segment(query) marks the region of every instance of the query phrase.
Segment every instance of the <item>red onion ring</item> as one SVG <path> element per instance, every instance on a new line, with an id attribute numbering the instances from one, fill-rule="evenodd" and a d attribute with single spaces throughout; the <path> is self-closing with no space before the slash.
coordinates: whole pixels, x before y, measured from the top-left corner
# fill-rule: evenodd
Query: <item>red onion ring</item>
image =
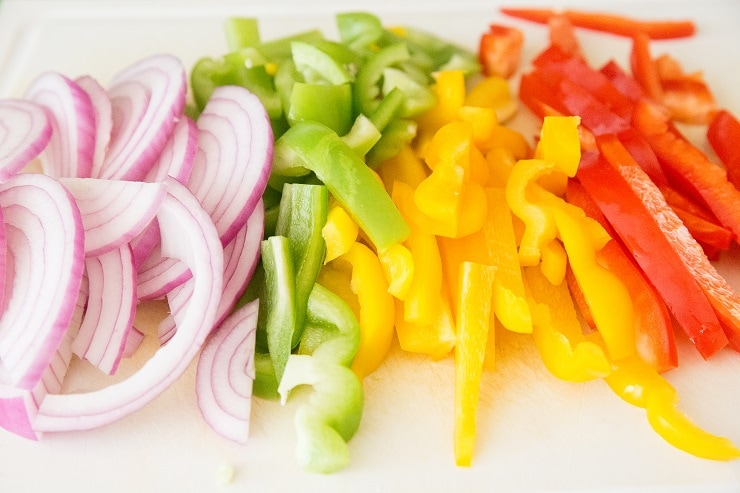
<path id="1" fill-rule="evenodd" d="M 30 101 L 9 99 L 0 101 L 0 182 L 4 182 L 19 172 L 30 162 L 37 157 L 48 144 L 52 134 L 52 127 L 44 109 L 37 104 Z"/>

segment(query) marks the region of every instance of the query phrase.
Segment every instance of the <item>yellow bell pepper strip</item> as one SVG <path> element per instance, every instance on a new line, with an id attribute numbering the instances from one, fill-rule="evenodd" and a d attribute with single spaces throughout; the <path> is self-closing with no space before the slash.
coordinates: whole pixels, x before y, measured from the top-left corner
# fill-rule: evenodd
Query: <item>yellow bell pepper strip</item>
<path id="1" fill-rule="evenodd" d="M 460 108 L 465 104 L 466 89 L 464 72 L 460 70 L 446 70 L 434 74 L 435 81 L 433 89 L 437 99 L 437 104 L 416 119 L 419 124 L 420 139 L 423 143 L 445 124 L 450 122 L 456 119 Z"/>
<path id="2" fill-rule="evenodd" d="M 506 147 L 496 146 L 486 153 L 486 159 L 489 169 L 489 186 L 494 187 L 506 188 L 507 183 L 512 170 L 517 161 L 514 152 Z"/>
<path id="3" fill-rule="evenodd" d="M 617 395 L 630 404 L 646 409 L 649 423 L 656 432 L 669 443 L 679 449 L 701 458 L 720 461 L 734 460 L 740 458 L 740 450 L 729 439 L 709 433 L 695 424 L 677 408 L 679 398 L 675 388 L 646 362 L 636 356 L 634 356 L 614 363 L 612 373 L 604 380 Z"/>
<path id="4" fill-rule="evenodd" d="M 405 300 L 413 281 L 414 272 L 415 268 L 413 256 L 410 250 L 401 244 L 396 244 L 378 252 L 378 258 L 382 266 L 388 285 L 387 292 L 400 300 Z"/>
<path id="5" fill-rule="evenodd" d="M 581 220 L 559 208 L 553 207 L 552 214 L 560 237 L 567 253 L 569 264 L 582 291 L 592 317 L 606 344 L 609 355 L 615 361 L 634 355 L 636 348 L 633 307 L 629 292 L 624 284 L 616 275 L 599 264 L 596 257 L 596 252 L 602 246 L 595 243 L 585 224 L 585 213 Z"/>
<path id="6" fill-rule="evenodd" d="M 504 327 L 513 332 L 532 333 L 532 320 L 528 303 L 526 297 L 521 267 L 519 263 L 512 215 L 506 202 L 505 191 L 500 188 L 485 188 L 489 213 L 481 229 L 475 233 L 454 239 L 439 237 L 438 242 L 444 265 L 448 288 L 453 294 L 459 287 L 458 270 L 463 260 L 495 266 L 498 270 L 494 282 L 493 299 L 493 312 Z"/>
<path id="7" fill-rule="evenodd" d="M 288 238 L 292 254 L 295 288 L 294 311 L 295 326 L 293 332 L 291 347 L 297 347 L 303 328 L 308 300 L 322 264 L 326 249 L 322 234 L 322 229 L 326 223 L 328 211 L 328 192 L 325 186 L 302 184 L 286 184 L 283 188 L 275 234 Z"/>
<path id="8" fill-rule="evenodd" d="M 344 141 L 332 130 L 316 122 L 301 122 L 292 127 L 276 141 L 275 145 L 271 181 L 276 175 L 286 177 L 306 176 L 311 171 L 329 190 L 365 232 L 376 247 L 381 249 L 404 240 L 409 235 L 409 228 L 382 185 L 375 175 Z"/>
<path id="9" fill-rule="evenodd" d="M 351 310 L 343 300 L 317 283 L 309 297 L 307 324 L 308 334 L 323 330 L 326 334 L 310 354 L 294 354 L 290 356 L 278 389 L 282 402 L 286 403 L 292 389 L 300 385 L 311 385 L 314 389 L 308 401 L 299 406 L 295 415 L 295 424 L 297 436 L 296 457 L 299 463 L 306 471 L 320 473 L 332 473 L 346 466 L 349 461 L 349 451 L 347 443 L 355 434 L 360 424 L 364 403 L 363 385 L 361 381 L 349 368 L 356 354 L 360 338 L 359 323 Z"/>
<path id="10" fill-rule="evenodd" d="M 466 467 L 471 465 L 474 452 L 480 389 L 483 365 L 489 332 L 492 303 L 492 290 L 496 271 L 496 267 L 470 262 L 462 262 L 459 275 L 460 280 L 458 293 L 457 342 L 455 349 L 455 371 L 454 442 L 454 452 L 456 465 Z"/>
<path id="11" fill-rule="evenodd" d="M 326 245 L 326 254 L 324 260 L 325 264 L 346 253 L 352 246 L 358 237 L 359 227 L 340 204 L 335 203 L 330 208 L 328 212 L 326 222 L 322 229 L 322 236 Z"/>
<path id="12" fill-rule="evenodd" d="M 562 244 L 557 239 L 546 243 L 542 249 L 542 260 L 540 264 L 540 268 L 547 279 L 554 284 L 560 284 L 565 279 L 567 267 L 567 254 Z"/>
<path id="13" fill-rule="evenodd" d="M 481 185 L 486 185 L 488 181 L 488 167 L 483 154 L 478 148 L 474 135 L 477 119 L 473 118 L 473 122 L 459 121 L 454 121 L 444 125 L 435 133 L 425 150 L 424 159 L 427 166 L 433 171 L 439 162 L 450 162 L 460 165 L 465 171 L 468 178 Z M 483 121 L 483 126 L 487 128 L 487 122 Z M 480 119 L 486 119 L 486 115 L 482 115 Z M 478 129 L 479 132 L 491 129 Z"/>
<path id="14" fill-rule="evenodd" d="M 579 132 L 580 117 L 574 116 L 546 116 L 543 121 L 540 133 L 540 139 L 535 150 L 535 158 L 555 163 L 558 171 L 553 171 L 547 175 L 540 178 L 539 183 L 545 188 L 560 196 L 564 194 L 567 183 L 569 177 L 573 177 L 576 173 L 580 159 L 581 144 Z"/>
<path id="15" fill-rule="evenodd" d="M 435 361 L 445 358 L 456 345 L 456 331 L 455 320 L 452 310 L 451 303 L 445 293 L 440 293 L 438 299 L 438 308 L 435 319 L 431 323 L 423 324 L 408 321 L 404 319 L 404 304 L 402 300 L 395 299 L 395 328 L 400 347 L 403 351 L 426 355 Z"/>
<path id="16" fill-rule="evenodd" d="M 556 168 L 555 163 L 537 159 L 518 160 L 516 164 L 512 169 L 506 187 L 506 198 L 512 212 L 523 221 L 525 228 L 519 245 L 519 259 L 522 266 L 532 266 L 540 263 L 542 256 L 542 248 L 549 242 L 555 239 L 557 230 L 551 214 L 547 207 L 534 201 L 528 191 L 529 185 Z"/>
<path id="17" fill-rule="evenodd" d="M 357 296 L 359 303 L 359 313 L 354 314 L 359 318 L 360 328 L 360 344 L 351 368 L 362 379 L 377 369 L 385 358 L 390 348 L 394 333 L 394 301 L 392 296 L 388 291 L 388 286 L 382 266 L 376 254 L 366 246 L 360 243 L 356 243 L 335 262 L 348 262 L 351 266 L 351 289 Z"/>
<path id="18" fill-rule="evenodd" d="M 476 182 L 466 178 L 466 171 L 464 167 L 450 161 L 440 161 L 429 176 L 414 191 L 414 202 L 419 211 L 424 215 L 433 218 L 435 222 L 421 222 L 420 226 L 431 233 L 440 236 L 457 237 L 464 236 L 479 230 L 486 216 L 487 208 L 483 187 Z"/>
<path id="19" fill-rule="evenodd" d="M 566 283 L 554 285 L 545 277 L 538 266 L 524 268 L 524 277 L 528 294 L 531 298 L 533 318 L 533 338 L 545 366 L 552 375 L 565 381 L 582 382 L 607 376 L 611 371 L 611 364 L 600 345 L 586 340 L 582 333 L 581 323 Z"/>
<path id="20" fill-rule="evenodd" d="M 437 318 L 439 307 L 439 299 L 443 289 L 443 277 L 441 259 L 438 245 L 435 236 L 421 229 L 418 223 L 410 216 L 408 221 L 411 232 L 405 243 L 411 253 L 415 266 L 424 266 L 414 270 L 414 275 L 404 301 L 404 320 L 422 325 L 428 325 L 434 322 Z M 410 186 L 401 182 L 396 182 L 393 189 L 393 199 L 404 217 L 413 206 L 413 191 Z"/>

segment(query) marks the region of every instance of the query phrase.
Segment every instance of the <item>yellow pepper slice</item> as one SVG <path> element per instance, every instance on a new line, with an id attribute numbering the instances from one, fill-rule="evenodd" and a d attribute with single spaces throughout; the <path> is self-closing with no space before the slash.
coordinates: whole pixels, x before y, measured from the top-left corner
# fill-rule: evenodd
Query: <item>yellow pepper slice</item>
<path id="1" fill-rule="evenodd" d="M 322 229 L 322 235 L 326 244 L 325 264 L 344 254 L 350 249 L 357 239 L 359 231 L 359 227 L 342 206 L 336 203 L 329 208 L 326 223 Z"/>
<path id="2" fill-rule="evenodd" d="M 359 321 L 361 333 L 359 349 L 355 357 L 351 368 L 361 379 L 377 369 L 386 357 L 392 343 L 394 331 L 394 303 L 393 298 L 388 291 L 388 285 L 380 261 L 373 251 L 363 244 L 355 242 L 349 250 L 334 262 L 348 262 L 351 267 L 351 278 L 350 285 L 352 292 L 356 294 L 359 304 L 359 311 L 356 315 Z"/>
<path id="3" fill-rule="evenodd" d="M 459 109 L 464 105 L 466 94 L 466 88 L 464 74 L 462 70 L 446 70 L 438 72 L 434 75 L 435 81 L 433 88 L 437 101 L 436 105 L 423 114 L 417 119 L 420 133 L 424 133 L 430 136 L 438 129 L 447 123 L 454 120 L 457 116 Z"/>
<path id="4" fill-rule="evenodd" d="M 427 177 L 428 173 L 422 159 L 418 156 L 410 146 L 404 145 L 397 155 L 380 163 L 376 169 L 377 173 L 381 178 L 389 194 L 391 194 L 394 182 L 399 181 L 407 184 L 415 188 Z"/>
<path id="5" fill-rule="evenodd" d="M 450 301 L 444 294 L 440 293 L 438 299 L 438 310 L 435 318 L 430 324 L 420 324 L 404 320 L 404 303 L 396 299 L 395 326 L 399 345 L 404 351 L 427 355 L 436 361 L 446 357 L 454 347 L 456 343 L 456 329 Z"/>
<path id="6" fill-rule="evenodd" d="M 393 188 L 392 198 L 402 215 L 408 222 L 411 232 L 405 243 L 412 256 L 414 264 L 421 267 L 414 269 L 414 275 L 404 301 L 404 320 L 422 325 L 429 325 L 437 319 L 439 307 L 439 298 L 443 288 L 442 266 L 439 250 L 435 236 L 421 229 L 415 219 L 408 212 L 414 208 L 413 195 L 413 189 L 408 185 L 398 181 Z"/>
<path id="7" fill-rule="evenodd" d="M 496 271 L 495 267 L 472 262 L 462 262 L 459 275 L 457 330 L 458 337 L 455 352 L 455 371 L 454 442 L 454 453 L 457 466 L 471 466 L 474 451 L 480 388 L 487 339 L 489 335 L 492 288 Z"/>
<path id="8" fill-rule="evenodd" d="M 533 338 L 545 366 L 552 375 L 565 381 L 582 382 L 607 376 L 611 371 L 611 364 L 603 350 L 598 344 L 585 340 L 578 315 L 566 283 L 554 285 L 545 277 L 538 266 L 524 268 L 527 291 L 531 297 L 533 305 Z"/>
<path id="9" fill-rule="evenodd" d="M 415 267 L 412 253 L 404 245 L 398 244 L 394 244 L 387 248 L 378 252 L 378 257 L 383 267 L 388 285 L 388 292 L 395 297 L 401 300 L 405 299 L 412 284 Z"/>
<path id="10" fill-rule="evenodd" d="M 628 403 L 646 409 L 649 423 L 656 432 L 669 443 L 679 449 L 701 458 L 722 461 L 734 460 L 740 458 L 740 450 L 728 439 L 710 433 L 697 426 L 687 416 L 677 409 L 678 395 L 674 387 L 648 363 L 636 356 L 634 356 L 614 363 L 613 371 L 605 380 L 615 393 Z"/>
<path id="11" fill-rule="evenodd" d="M 613 273 L 597 262 L 596 253 L 600 246 L 595 245 L 584 220 L 580 221 L 572 215 L 554 206 L 551 211 L 556 224 L 559 236 L 562 241 L 568 256 L 569 264 L 582 291 L 592 317 L 604 340 L 610 357 L 615 361 L 633 355 L 636 349 L 633 310 L 630 294 L 623 282 Z"/>
<path id="12" fill-rule="evenodd" d="M 520 243 L 519 252 L 520 265 L 527 266 L 537 265 L 540 261 L 544 245 L 556 237 L 556 227 L 548 206 L 541 204 L 532 197 L 528 190 L 531 183 L 535 182 L 540 177 L 555 169 L 555 164 L 544 160 L 533 159 L 517 161 L 510 174 L 506 189 L 507 202 L 512 212 L 521 219 L 525 227 Z"/>
<path id="13" fill-rule="evenodd" d="M 491 109 L 495 111 L 498 122 L 504 123 L 513 117 L 518 108 L 518 100 L 512 96 L 509 83 L 506 79 L 499 76 L 490 76 L 482 79 L 467 92 L 465 100 L 465 105 L 470 106 Z"/>

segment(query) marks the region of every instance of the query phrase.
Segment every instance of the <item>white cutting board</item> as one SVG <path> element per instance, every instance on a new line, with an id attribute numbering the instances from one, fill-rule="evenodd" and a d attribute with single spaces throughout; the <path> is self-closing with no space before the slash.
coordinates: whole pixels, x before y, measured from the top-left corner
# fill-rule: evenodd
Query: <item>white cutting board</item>
<path id="1" fill-rule="evenodd" d="M 525 491 L 740 492 L 740 462 L 718 463 L 696 459 L 665 444 L 649 427 L 643 411 L 618 400 L 602 381 L 574 385 L 556 380 L 545 371 L 529 338 L 500 332 L 496 371 L 484 374 L 475 457 L 471 468 L 456 468 L 452 451 L 453 360 L 435 362 L 394 349 L 385 364 L 366 380 L 366 405 L 362 426 L 351 443 L 352 462 L 348 468 L 329 477 L 302 473 L 293 459 L 295 440 L 292 419 L 296 404 L 254 401 L 249 445 L 240 447 L 219 437 L 200 418 L 194 395 L 194 365 L 174 387 L 137 413 L 105 428 L 86 432 L 48 434 L 39 442 L 31 442 L 0 431 L 0 492 L 264 491 L 376 492 Z M 116 71 L 143 56 L 162 51 L 176 54 L 189 67 L 200 55 L 221 55 L 225 49 L 222 21 L 230 15 L 259 16 L 265 39 L 317 27 L 332 35 L 334 10 L 371 10 L 390 23 L 409 23 L 475 48 L 479 35 L 494 21 L 516 24 L 526 30 L 525 61 L 545 46 L 546 30 L 499 16 L 493 1 L 442 2 L 382 0 L 370 3 L 275 1 L 258 4 L 233 1 L 60 1 L 0 0 L 0 96 L 19 95 L 38 72 L 51 69 L 75 76 L 90 73 L 104 82 Z M 694 39 L 655 44 L 656 52 L 669 51 L 683 61 L 687 70 L 703 70 L 720 102 L 740 115 L 740 67 L 735 50 L 740 39 L 736 29 L 740 7 L 735 1 L 673 2 L 652 0 L 580 2 L 567 3 L 650 17 L 692 17 L 701 31 Z M 681 366 L 667 375 L 682 396 L 681 408 L 699 424 L 740 444 L 740 355 L 725 350 L 707 363 L 680 337 Z M 579 32 L 588 57 L 595 65 L 612 56 L 624 64 L 629 44 L 616 38 Z M 740 289 L 740 251 L 737 247 L 717 265 L 736 289 Z M 161 305 L 141 310 L 137 325 L 150 327 L 161 313 Z M 73 389 L 87 382 L 92 373 L 79 364 L 67 387 Z M 523 113 L 514 124 L 531 135 L 533 121 Z M 229 484 L 220 484 L 225 471 L 235 474 Z"/>

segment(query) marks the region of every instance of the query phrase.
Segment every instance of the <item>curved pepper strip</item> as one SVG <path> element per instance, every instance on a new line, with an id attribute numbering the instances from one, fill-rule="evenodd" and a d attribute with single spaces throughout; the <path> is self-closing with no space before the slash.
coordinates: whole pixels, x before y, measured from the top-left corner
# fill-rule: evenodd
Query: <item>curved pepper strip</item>
<path id="1" fill-rule="evenodd" d="M 546 175 L 556 169 L 555 163 L 536 159 L 518 160 L 510 172 L 506 188 L 506 199 L 513 214 L 523 221 L 525 228 L 519 245 L 519 259 L 522 266 L 535 266 L 542 260 L 542 248 L 549 242 L 555 239 L 557 230 L 551 214 L 547 207 L 534 201 L 528 191 L 529 184 L 534 182 L 539 178 Z"/>
<path id="2" fill-rule="evenodd" d="M 612 272 L 600 265 L 595 257 L 600 245 L 595 245 L 583 222 L 558 208 L 553 208 L 552 213 L 558 230 L 558 234 L 564 245 L 570 265 L 581 289 L 594 321 L 605 341 L 609 355 L 615 361 L 635 354 L 636 349 L 634 325 L 633 305 L 628 291 L 623 282 Z"/>
<path id="3" fill-rule="evenodd" d="M 324 260 L 325 264 L 339 257 L 348 251 L 356 241 L 359 231 L 359 227 L 340 204 L 334 204 L 329 209 L 326 220 L 321 233 L 326 245 L 326 254 Z"/>
<path id="4" fill-rule="evenodd" d="M 492 291 L 497 267 L 471 262 L 463 262 L 460 266 L 460 283 L 456 294 L 458 310 L 457 319 L 457 343 L 455 349 L 455 372 L 454 445 L 455 460 L 458 466 L 470 466 L 474 451 L 480 388 L 488 337 L 493 336 L 490 323 L 492 306 Z"/>
<path id="5" fill-rule="evenodd" d="M 551 374 L 560 379 L 573 382 L 582 382 L 607 376 L 611 371 L 611 363 L 601 347 L 585 339 L 582 333 L 581 324 L 567 285 L 563 283 L 555 286 L 545 277 L 537 266 L 524 268 L 525 286 L 533 304 L 533 338 L 545 366 Z"/>
<path id="6" fill-rule="evenodd" d="M 305 176 L 312 170 L 316 176 L 329 190 L 365 232 L 376 248 L 381 249 L 402 241 L 409 235 L 409 228 L 380 181 L 361 159 L 335 132 L 321 124 L 313 122 L 301 122 L 292 127 L 276 141 L 272 174 L 286 177 Z"/>
<path id="7" fill-rule="evenodd" d="M 360 339 L 359 324 L 352 311 L 342 299 L 317 283 L 309 299 L 307 325 L 312 329 L 308 332 L 324 331 L 328 334 L 313 350 L 312 354 L 291 354 L 278 390 L 284 405 L 294 387 L 305 384 L 314 387 L 307 403 L 302 403 L 296 411 L 295 422 L 297 437 L 296 456 L 299 463 L 307 472 L 332 473 L 346 466 L 349 461 L 349 451 L 347 443 L 355 434 L 360 424 L 364 402 L 363 387 L 361 381 L 349 368 L 356 354 Z"/>
<path id="8" fill-rule="evenodd" d="M 676 390 L 647 363 L 636 356 L 614 363 L 612 373 L 604 379 L 617 395 L 630 404 L 646 409 L 649 423 L 656 432 L 669 443 L 679 449 L 701 458 L 722 461 L 734 460 L 740 458 L 740 450 L 729 439 L 709 433 L 697 426 L 687 416 L 677 409 L 678 397 Z"/>
<path id="9" fill-rule="evenodd" d="M 359 304 L 359 313 L 355 313 L 359 319 L 361 336 L 359 347 L 351 368 L 362 379 L 377 369 L 385 358 L 390 348 L 394 333 L 394 299 L 388 291 L 388 287 L 383 268 L 379 259 L 368 247 L 360 243 L 355 243 L 352 247 L 334 262 L 348 262 L 351 266 L 351 278 L 350 285 L 351 289 L 357 296 Z"/>

